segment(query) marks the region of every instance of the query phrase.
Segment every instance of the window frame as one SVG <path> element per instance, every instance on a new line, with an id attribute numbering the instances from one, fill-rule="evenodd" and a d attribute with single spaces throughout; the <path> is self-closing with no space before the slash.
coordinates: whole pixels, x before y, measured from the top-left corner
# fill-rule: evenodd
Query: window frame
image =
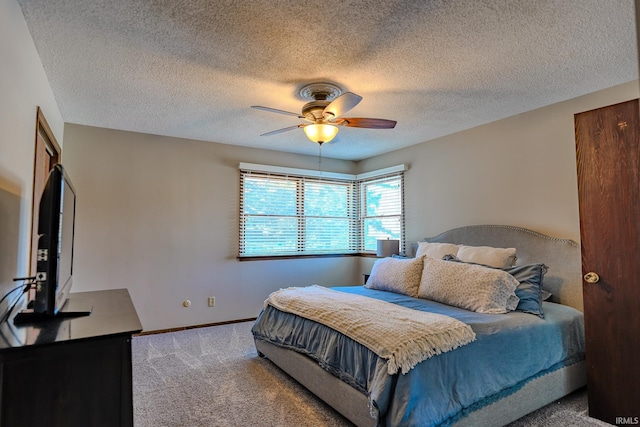
<path id="1" fill-rule="evenodd" d="M 318 171 L 244 163 L 240 163 L 239 214 L 238 261 L 320 257 L 369 256 L 375 256 L 375 251 L 368 251 L 364 250 L 363 230 L 365 217 L 363 215 L 362 196 L 363 186 L 371 182 L 396 177 L 400 177 L 401 189 L 401 231 L 400 246 L 404 249 L 404 217 L 405 213 L 404 204 L 404 172 L 408 169 L 405 164 L 357 175 Z M 248 176 L 252 177 L 284 179 L 297 182 L 296 187 L 296 215 L 298 219 L 298 244 L 295 252 L 280 253 L 246 254 L 246 246 L 247 218 L 251 216 L 244 212 L 245 194 L 244 179 Z M 339 218 L 349 218 L 349 244 L 347 249 L 335 252 L 305 252 L 304 220 L 308 218 L 317 217 L 311 215 L 307 216 L 300 212 L 301 206 L 304 206 L 304 182 L 348 185 L 348 216 Z"/>

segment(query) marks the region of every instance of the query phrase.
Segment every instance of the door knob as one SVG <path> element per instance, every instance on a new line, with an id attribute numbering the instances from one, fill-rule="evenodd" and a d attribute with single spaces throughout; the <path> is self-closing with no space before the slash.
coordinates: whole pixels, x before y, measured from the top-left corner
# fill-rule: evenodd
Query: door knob
<path id="1" fill-rule="evenodd" d="M 590 272 L 584 275 L 584 280 L 588 283 L 589 283 L 593 284 L 598 282 L 600 278 L 599 277 L 597 273 L 593 272 Z"/>

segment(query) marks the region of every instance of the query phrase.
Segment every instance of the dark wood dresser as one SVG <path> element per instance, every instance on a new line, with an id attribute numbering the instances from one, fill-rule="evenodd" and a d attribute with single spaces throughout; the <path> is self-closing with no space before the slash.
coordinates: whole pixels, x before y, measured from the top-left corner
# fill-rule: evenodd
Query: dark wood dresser
<path id="1" fill-rule="evenodd" d="M 65 310 L 92 308 L 90 316 L 47 321 L 19 326 L 7 321 L 0 326 L 0 426 L 5 427 L 15 426 L 36 427 L 55 426 L 59 427 L 92 426 L 96 427 L 133 426 L 132 364 L 131 355 L 131 335 L 140 332 L 142 327 L 127 289 L 71 293 Z"/>

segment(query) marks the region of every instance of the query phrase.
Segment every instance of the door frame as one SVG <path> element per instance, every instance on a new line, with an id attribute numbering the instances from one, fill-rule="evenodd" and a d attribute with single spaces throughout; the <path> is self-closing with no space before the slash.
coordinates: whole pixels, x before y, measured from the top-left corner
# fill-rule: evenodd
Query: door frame
<path id="1" fill-rule="evenodd" d="M 54 165 L 61 162 L 62 151 L 47 121 L 41 108 L 37 106 L 34 141 L 34 161 L 32 189 L 31 226 L 31 230 L 29 267 L 30 275 L 34 275 L 36 270 L 36 255 L 38 244 L 38 219 L 39 200 L 49 172 Z M 43 174 L 38 172 L 43 170 Z"/>

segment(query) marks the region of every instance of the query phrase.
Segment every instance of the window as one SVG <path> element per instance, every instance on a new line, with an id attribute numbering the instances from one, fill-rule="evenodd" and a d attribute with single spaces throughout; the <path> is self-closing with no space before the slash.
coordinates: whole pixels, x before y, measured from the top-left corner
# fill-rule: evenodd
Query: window
<path id="1" fill-rule="evenodd" d="M 366 252 L 371 251 L 376 251 L 378 239 L 395 239 L 401 241 L 401 250 L 404 234 L 403 195 L 403 179 L 402 174 L 396 174 L 392 176 L 366 181 L 360 183 L 362 205 L 361 210 L 361 227 L 362 243 L 361 250 Z"/>
<path id="2" fill-rule="evenodd" d="M 356 254 L 361 251 L 376 251 L 376 238 L 403 238 L 402 171 L 382 177 L 369 174 L 360 182 L 358 176 L 247 164 L 241 163 L 240 168 L 240 222 L 239 257 Z"/>
<path id="3" fill-rule="evenodd" d="M 343 182 L 296 176 L 281 176 L 269 174 L 242 172 L 241 180 L 240 256 L 302 255 L 313 254 L 344 254 L 357 252 L 357 213 L 353 182 Z"/>

